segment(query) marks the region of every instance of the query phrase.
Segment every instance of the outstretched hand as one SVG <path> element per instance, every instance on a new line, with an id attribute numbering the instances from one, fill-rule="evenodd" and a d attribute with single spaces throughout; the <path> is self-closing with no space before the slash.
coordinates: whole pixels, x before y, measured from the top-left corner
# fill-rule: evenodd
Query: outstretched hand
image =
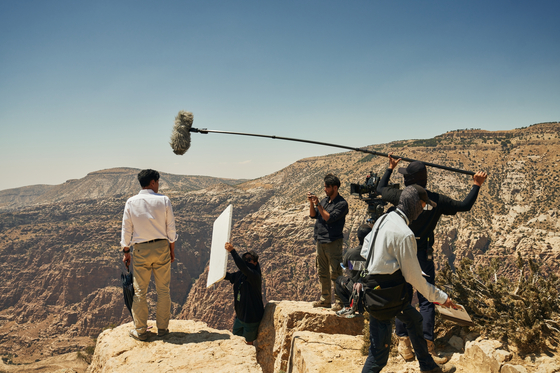
<path id="1" fill-rule="evenodd" d="M 487 177 L 487 173 L 486 172 L 478 171 L 473 176 L 473 180 L 474 184 L 480 187 L 485 181 Z"/>
<path id="2" fill-rule="evenodd" d="M 229 252 L 231 252 L 234 248 L 232 244 L 228 242 L 226 242 L 225 245 L 225 249 Z"/>
<path id="3" fill-rule="evenodd" d="M 388 154 L 389 162 L 389 169 L 393 170 L 398 164 L 400 162 L 401 158 L 399 158 L 397 159 L 392 157 L 393 152 L 391 152 Z"/>

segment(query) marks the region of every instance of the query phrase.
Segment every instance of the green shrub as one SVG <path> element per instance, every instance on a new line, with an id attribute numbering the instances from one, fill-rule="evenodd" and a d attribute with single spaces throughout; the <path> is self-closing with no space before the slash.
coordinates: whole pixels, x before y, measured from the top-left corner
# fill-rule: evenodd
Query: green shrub
<path id="1" fill-rule="evenodd" d="M 556 345 L 560 330 L 560 303 L 559 296 L 560 282 L 558 277 L 554 274 L 543 275 L 538 264 L 530 259 L 526 261 L 519 255 L 515 264 L 519 270 L 518 280 L 512 280 L 498 274 L 498 269 L 503 262 L 493 258 L 490 265 L 474 268 L 471 260 L 463 258 L 454 273 L 447 262 L 443 270 L 438 273 L 438 287 L 449 288 L 448 293 L 456 302 L 462 304 L 470 315 L 476 325 L 470 328 L 482 335 L 498 340 L 508 345 L 513 345 L 523 354 L 541 352 L 547 350 L 547 344 Z"/>

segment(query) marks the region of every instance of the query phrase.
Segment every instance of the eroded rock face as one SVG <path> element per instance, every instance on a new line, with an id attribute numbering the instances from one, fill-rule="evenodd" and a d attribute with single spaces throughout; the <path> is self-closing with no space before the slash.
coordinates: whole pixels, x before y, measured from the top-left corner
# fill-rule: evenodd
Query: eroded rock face
<path id="1" fill-rule="evenodd" d="M 279 302 L 271 301 L 266 306 L 264 316 L 260 326 L 257 342 L 257 358 L 265 373 L 277 372 L 281 370 L 286 371 L 290 355 L 294 333 L 301 331 L 337 335 L 343 334 L 352 336 L 361 335 L 363 330 L 363 317 L 357 317 L 350 319 L 337 317 L 335 312 L 327 309 L 315 308 L 308 302 L 301 302 L 285 301 Z"/>
<path id="2" fill-rule="evenodd" d="M 293 334 L 292 343 L 292 350 L 290 354 L 289 366 L 287 371 L 294 373 L 329 373 L 352 372 L 360 372 L 367 357 L 362 355 L 360 349 L 363 343 L 362 336 L 354 336 L 335 334 L 316 333 L 304 331 L 298 331 Z"/>
<path id="3" fill-rule="evenodd" d="M 257 363 L 255 348 L 246 344 L 244 338 L 236 336 L 227 331 L 209 328 L 204 322 L 170 320 L 169 328 L 170 333 L 163 337 L 157 337 L 156 329 L 146 342 L 138 341 L 130 337 L 128 333 L 132 327 L 132 323 L 125 324 L 113 329 L 104 331 L 98 338 L 93 360 L 87 371 L 89 373 L 118 373 L 165 372 L 169 371 L 182 372 L 212 372 L 221 373 L 242 372 L 255 373 L 263 372 Z M 148 324 L 156 328 L 154 321 L 150 320 Z"/>

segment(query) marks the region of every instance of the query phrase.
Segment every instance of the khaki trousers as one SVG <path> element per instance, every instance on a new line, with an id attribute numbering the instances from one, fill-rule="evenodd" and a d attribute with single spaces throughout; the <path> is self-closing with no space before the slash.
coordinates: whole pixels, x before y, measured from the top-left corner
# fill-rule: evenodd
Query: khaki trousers
<path id="1" fill-rule="evenodd" d="M 171 262 L 169 243 L 166 239 L 154 242 L 138 244 L 134 245 L 133 256 L 133 282 L 135 294 L 133 300 L 132 313 L 136 330 L 140 334 L 146 332 L 148 316 L 147 292 L 152 272 L 154 277 L 157 294 L 156 323 L 158 329 L 167 329 L 169 324 L 171 303 L 169 286 L 170 288 Z"/>
<path id="2" fill-rule="evenodd" d="M 321 296 L 320 301 L 326 303 L 326 302 L 331 303 L 332 299 L 331 282 L 334 287 L 336 279 L 342 274 L 342 269 L 340 265 L 342 261 L 342 252 L 343 240 L 342 238 L 329 243 L 323 243 L 317 242 L 316 251 L 316 263 L 321 289 Z M 335 292 L 335 300 L 338 304 L 342 302 Z"/>

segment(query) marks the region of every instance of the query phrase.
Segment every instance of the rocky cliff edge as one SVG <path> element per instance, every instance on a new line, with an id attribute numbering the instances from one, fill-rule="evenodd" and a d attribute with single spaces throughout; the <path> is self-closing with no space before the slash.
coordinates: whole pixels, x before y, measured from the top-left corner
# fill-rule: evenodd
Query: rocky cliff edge
<path id="1" fill-rule="evenodd" d="M 106 372 L 200 372 L 327 373 L 361 372 L 366 357 L 361 354 L 364 320 L 361 316 L 351 319 L 339 318 L 330 310 L 313 308 L 309 302 L 272 301 L 267 304 L 264 317 L 259 329 L 259 336 L 254 346 L 247 345 L 242 337 L 235 336 L 228 331 L 209 328 L 205 323 L 189 320 L 172 320 L 169 327 L 170 334 L 159 338 L 154 332 L 146 342 L 136 341 L 127 335 L 133 324 L 128 323 L 104 332 L 99 336 L 92 363 L 88 368 L 87 373 Z M 560 372 L 560 361 L 557 355 L 529 356 L 521 359 L 514 353 L 507 351 L 500 342 L 469 336 L 454 336 L 449 340 L 444 353 L 457 368 L 457 373 L 475 372 L 486 373 L 551 373 Z M 395 373 L 417 372 L 419 364 L 415 361 L 407 363 L 398 356 L 392 355 L 385 370 Z M 150 320 L 149 324 L 155 329 L 155 322 Z"/>

